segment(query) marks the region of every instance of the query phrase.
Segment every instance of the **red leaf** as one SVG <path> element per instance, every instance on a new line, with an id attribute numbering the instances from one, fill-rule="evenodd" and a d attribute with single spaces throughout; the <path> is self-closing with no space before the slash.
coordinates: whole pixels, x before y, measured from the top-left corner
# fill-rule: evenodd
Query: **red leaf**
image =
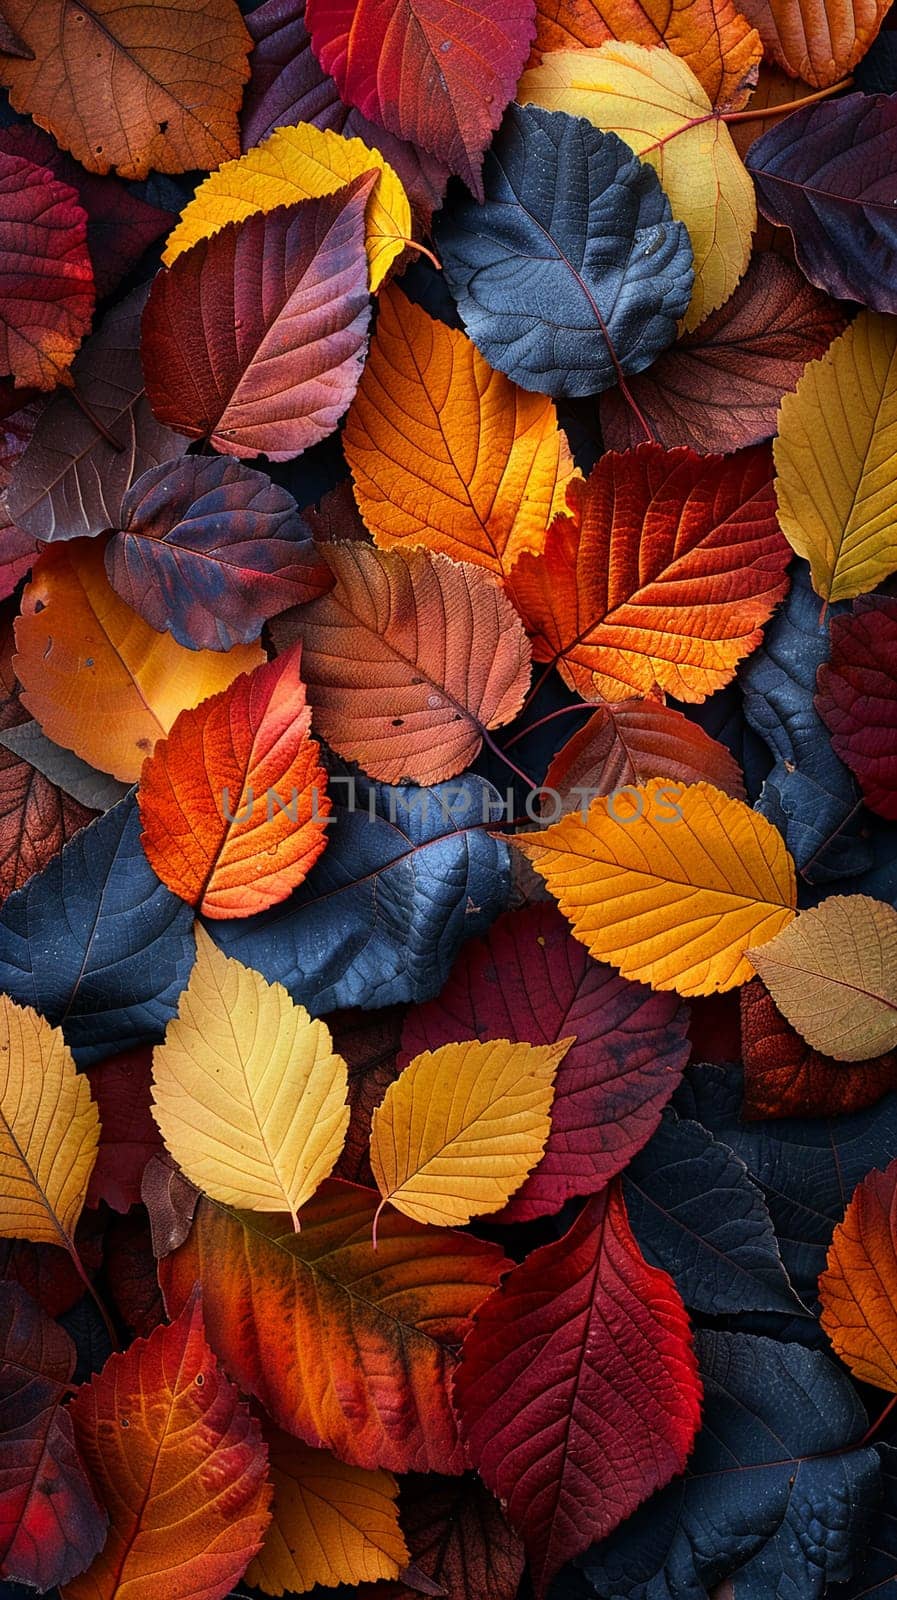
<path id="1" fill-rule="evenodd" d="M 897 1053 L 887 1054 L 862 1063 L 837 1062 L 812 1049 L 782 1016 L 762 982 L 757 978 L 740 990 L 742 1043 L 744 1067 L 744 1117 L 759 1120 L 792 1117 L 825 1117 L 853 1113 L 873 1104 L 897 1086 Z"/>
<path id="2" fill-rule="evenodd" d="M 60 1407 L 74 1370 L 76 1354 L 72 1341 L 17 1284 L 6 1284 L 0 1302 L 0 1576 L 45 1591 L 66 1583 L 91 1562 L 105 1539 L 107 1518 L 96 1499 L 76 1447 L 70 1415 Z"/>
<path id="3" fill-rule="evenodd" d="M 152 1051 L 149 1047 L 125 1052 L 86 1070 L 92 1096 L 100 1115 L 100 1143 L 87 1194 L 86 1205 L 96 1207 L 104 1200 L 113 1210 L 123 1213 L 140 1202 L 143 1171 L 148 1161 L 163 1145 L 151 1112 Z"/>
<path id="4" fill-rule="evenodd" d="M 93 272 L 86 240 L 86 216 L 73 189 L 55 179 L 52 173 L 32 162 L 0 151 L 0 283 L 0 368 L 13 375 L 17 383 L 49 391 L 63 381 L 75 352 L 90 323 L 94 302 Z"/>
<path id="5" fill-rule="evenodd" d="M 360 137 L 369 148 L 378 148 L 399 177 L 424 227 L 428 227 L 433 213 L 441 205 L 449 173 L 435 158 L 404 140 L 398 139 L 343 102 L 333 79 L 323 72 L 312 50 L 305 24 L 305 0 L 267 0 L 248 14 L 244 21 L 255 43 L 250 61 L 251 77 L 245 91 L 241 115 L 243 152 L 262 141 L 279 126 L 308 122 L 323 130 L 330 129 L 348 138 Z"/>
<path id="6" fill-rule="evenodd" d="M 375 174 L 365 174 L 335 194 L 256 214 L 241 223 L 229 224 L 184 252 L 154 280 L 144 316 L 142 351 L 148 398 L 158 419 L 192 438 L 207 438 L 220 451 L 245 458 L 264 452 L 273 460 L 288 460 L 333 431 L 352 398 L 361 373 L 370 312 L 364 230 L 365 204 Z"/>
<path id="7" fill-rule="evenodd" d="M 618 1179 L 608 1190 L 588 1202 L 570 1231 L 558 1241 L 538 1249 L 512 1271 L 477 1314 L 474 1330 L 465 1342 L 454 1388 L 463 1435 L 484 1481 L 507 1505 L 509 1519 L 524 1537 L 538 1597 L 565 1562 L 608 1534 L 646 1498 L 682 1470 L 699 1422 L 701 1389 L 686 1313 L 671 1278 L 644 1262 L 629 1226 Z"/>
<path id="8" fill-rule="evenodd" d="M 419 1052 L 466 1039 L 504 1039 L 538 1045 L 577 1036 L 557 1071 L 551 1133 L 542 1161 L 498 1217 L 498 1221 L 521 1221 L 558 1211 L 569 1196 L 596 1192 L 618 1173 L 651 1136 L 688 1060 L 687 1011 L 672 993 L 654 993 L 591 958 L 554 905 L 543 903 L 501 916 L 485 939 L 468 942 L 439 998 L 409 1012 L 403 1032 L 401 1066 Z"/>
<path id="9" fill-rule="evenodd" d="M 307 0 L 307 22 L 313 49 L 323 69 L 335 79 L 341 96 L 373 121 L 432 154 L 464 178 L 479 199 L 483 198 L 480 170 L 484 150 L 514 94 L 535 30 L 535 0 L 432 0 L 426 5 L 419 0 Z"/>
<path id="10" fill-rule="evenodd" d="M 856 601 L 852 614 L 835 617 L 831 623 L 831 659 L 818 668 L 816 707 L 831 734 L 834 751 L 859 780 L 868 807 L 890 821 L 897 821 L 897 599 L 875 594 Z"/>
<path id="11" fill-rule="evenodd" d="M 85 1293 L 85 1285 L 67 1251 L 57 1245 L 33 1244 L 24 1240 L 0 1239 L 0 1283 L 21 1285 L 50 1317 L 60 1317 L 73 1308 Z M 93 1277 L 100 1267 L 103 1256 L 103 1219 L 93 1212 L 85 1212 L 78 1223 L 75 1240 L 79 1258 L 89 1276 Z"/>
<path id="12" fill-rule="evenodd" d="M 415 1600 L 422 1594 L 441 1595 L 446 1600 L 516 1600 L 525 1557 L 522 1544 L 509 1525 L 497 1501 L 477 1477 L 470 1474 L 457 1478 L 410 1474 L 401 1480 L 399 1503 L 400 1522 L 412 1559 L 415 1582 L 390 1581 L 357 1586 L 356 1600 Z M 425 1588 L 421 1576 L 433 1586 Z"/>
<path id="13" fill-rule="evenodd" d="M 652 777 L 668 777 L 687 784 L 704 780 L 736 798 L 745 799 L 742 775 L 730 752 L 684 715 L 656 700 L 634 700 L 605 704 L 555 755 L 545 776 L 545 788 L 558 790 L 564 800 L 564 811 L 578 807 L 583 801 L 575 792 L 578 786 L 593 793 L 609 794 L 620 787 L 642 784 Z M 553 799 L 549 795 L 542 805 L 547 812 Z"/>
<path id="14" fill-rule="evenodd" d="M 645 372 L 628 377 L 628 389 L 659 443 L 668 448 L 685 444 L 701 454 L 732 451 L 773 436 L 782 394 L 796 387 L 806 363 L 821 356 L 846 323 L 841 309 L 779 256 L 758 252 L 733 295 L 694 330 L 684 336 Z M 607 449 L 622 450 L 640 444 L 645 433 L 631 405 L 618 388 L 604 392 L 599 401 L 602 436 Z"/>

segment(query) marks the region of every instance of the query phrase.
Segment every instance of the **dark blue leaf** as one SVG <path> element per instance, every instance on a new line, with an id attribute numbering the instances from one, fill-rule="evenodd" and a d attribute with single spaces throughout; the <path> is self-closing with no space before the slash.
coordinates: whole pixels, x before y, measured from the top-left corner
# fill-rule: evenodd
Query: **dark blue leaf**
<path id="1" fill-rule="evenodd" d="M 833 751 L 830 738 L 814 707 L 817 668 L 829 656 L 828 618 L 846 607 L 829 607 L 826 620 L 820 623 L 821 601 L 811 587 L 806 563 L 796 562 L 788 597 L 766 630 L 763 643 L 741 671 L 745 716 L 771 749 L 776 761 L 764 784 L 756 808 L 781 831 L 797 865 L 811 883 L 831 881 L 866 870 L 873 857 L 867 841 L 860 836 L 861 797 L 855 781 Z"/>
<path id="2" fill-rule="evenodd" d="M 742 1083 L 737 1069 L 703 1065 L 691 1070 L 676 1095 L 676 1106 L 681 1115 L 693 1117 L 736 1152 L 763 1190 L 785 1266 L 795 1289 L 805 1303 L 812 1305 L 835 1223 L 840 1220 L 856 1185 L 872 1168 L 885 1167 L 897 1153 L 897 1095 L 891 1093 L 873 1107 L 845 1117 L 805 1119 L 787 1118 L 764 1122 L 742 1122 L 740 1115 Z"/>
<path id="3" fill-rule="evenodd" d="M 653 1498 L 613 1535 L 578 1562 L 603 1600 L 702 1600 L 713 1586 L 731 1576 L 735 1600 L 821 1600 L 829 1583 L 846 1579 L 860 1554 L 880 1498 L 880 1465 L 875 1448 L 850 1449 L 864 1434 L 868 1419 L 847 1377 L 823 1353 L 744 1334 L 701 1333 L 696 1341 L 705 1389 L 704 1423 L 684 1478 Z"/>
<path id="4" fill-rule="evenodd" d="M 376 1007 L 431 998 L 442 988 L 463 939 L 483 933 L 507 904 L 510 876 L 508 844 L 489 835 L 500 815 L 498 795 L 489 783 L 468 773 L 457 780 L 428 789 L 410 785 L 394 788 L 356 776 L 354 810 L 346 804 L 349 792 L 341 781 L 332 782 L 335 820 L 327 847 L 306 881 L 285 903 L 254 917 L 210 924 L 209 931 L 226 952 L 284 986 L 315 1015 L 350 1006 Z"/>
<path id="5" fill-rule="evenodd" d="M 194 958 L 193 910 L 161 884 L 147 861 L 140 842 L 141 825 L 133 793 L 75 836 L 46 868 L 8 898 L 0 915 L 0 988 L 19 1004 L 32 1006 L 54 1024 L 60 1024 L 80 1064 L 88 1064 L 111 1053 L 139 1043 L 158 1041 L 175 1010 Z"/>
<path id="6" fill-rule="evenodd" d="M 598 131 L 589 121 L 531 106 L 510 106 L 483 167 L 485 205 L 459 198 L 444 212 L 435 232 L 446 278 L 468 332 L 488 361 L 527 389 L 565 397 L 595 394 L 617 383 L 620 372 L 641 372 L 675 339 L 677 319 L 688 309 L 693 282 L 692 253 L 686 228 L 673 220 L 668 200 L 652 168 L 640 162 L 614 133 Z"/>
<path id="7" fill-rule="evenodd" d="M 669 699 L 669 703 L 710 736 L 725 745 L 731 753 L 743 774 L 747 796 L 752 804 L 756 801 L 772 764 L 768 746 L 745 719 L 742 693 L 738 684 L 733 682 L 710 696 L 702 704 L 692 704 Z"/>
<path id="8" fill-rule="evenodd" d="M 787 1279 L 765 1200 L 741 1159 L 700 1125 L 668 1109 L 656 1134 L 625 1171 L 624 1186 L 628 1214 L 646 1258 L 672 1275 L 685 1302 L 693 1310 L 710 1315 L 756 1311 L 800 1312 L 802 1308 Z"/>
<path id="9" fill-rule="evenodd" d="M 897 1593 L 897 1449 L 888 1445 L 879 1445 L 882 1471 L 883 1498 L 870 1535 L 864 1546 L 863 1555 L 854 1578 L 849 1584 L 832 1589 L 831 1600 L 892 1600 Z"/>

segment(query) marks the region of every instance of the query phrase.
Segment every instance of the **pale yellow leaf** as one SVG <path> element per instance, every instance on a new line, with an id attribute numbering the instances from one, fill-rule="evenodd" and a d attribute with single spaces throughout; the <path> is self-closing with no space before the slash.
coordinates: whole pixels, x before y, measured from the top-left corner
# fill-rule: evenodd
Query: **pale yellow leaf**
<path id="1" fill-rule="evenodd" d="M 665 48 L 652 48 L 611 40 L 597 49 L 561 51 L 546 56 L 541 65 L 524 72 L 518 88 L 518 101 L 586 118 L 601 130 L 615 132 L 639 157 L 653 166 L 670 200 L 673 216 L 686 224 L 694 252 L 695 288 L 683 326 L 691 330 L 730 296 L 747 267 L 756 220 L 755 190 L 726 126 L 714 111 L 707 94 L 685 61 Z"/>
<path id="2" fill-rule="evenodd" d="M 53 1244 L 73 1251 L 72 1237 L 84 1202 L 98 1147 L 99 1120 L 86 1077 L 78 1073 L 61 1031 L 29 1007 L 20 1007 L 0 994 L 0 1236 Z"/>
<path id="3" fill-rule="evenodd" d="M 768 942 L 794 918 L 796 898 L 795 866 L 777 829 L 745 803 L 704 782 L 683 786 L 658 777 L 641 786 L 631 786 L 592 801 L 586 820 L 572 812 L 541 833 L 516 836 L 511 842 L 529 858 L 581 940 L 596 958 L 613 964 L 627 977 L 688 996 L 720 992 L 747 982 L 753 973 L 747 948 Z"/>
<path id="4" fill-rule="evenodd" d="M 752 963 L 788 1021 L 814 1049 L 840 1061 L 861 1061 L 897 1049 L 897 910 L 864 894 L 828 897 L 817 907 L 801 912 L 794 922 L 762 949 L 748 952 Z"/>
<path id="5" fill-rule="evenodd" d="M 373 186 L 366 208 L 366 239 L 372 290 L 376 290 L 390 267 L 411 240 L 412 219 L 409 199 L 398 176 L 379 151 L 368 147 L 360 138 L 345 138 L 336 132 L 304 123 L 277 128 L 268 138 L 237 159 L 224 163 L 200 185 L 168 238 L 162 261 L 169 266 L 184 250 L 230 223 L 298 201 L 334 193 L 360 174 L 380 168 L 380 176 Z"/>
<path id="6" fill-rule="evenodd" d="M 419 1222 L 444 1226 L 463 1225 L 473 1217 L 500 1210 L 541 1158 L 548 1135 L 556 1069 L 574 1040 L 572 1036 L 554 1044 L 537 1046 L 505 1040 L 456 1042 L 416 1056 L 387 1091 L 371 1122 L 371 1167 L 384 1204 L 389 1203 Z"/>
<path id="7" fill-rule="evenodd" d="M 780 526 L 793 549 L 810 564 L 814 589 L 827 601 L 847 600 L 871 591 L 897 568 L 897 319 L 864 309 L 846 331 L 835 339 L 823 357 L 808 364 L 794 393 L 786 394 L 780 407 L 774 451 Z"/>
<path id="8" fill-rule="evenodd" d="M 153 1113 L 168 1149 L 188 1178 L 215 1200 L 247 1210 L 290 1213 L 297 1227 L 297 1211 L 331 1172 L 342 1149 L 349 1118 L 347 1067 L 334 1051 L 328 1027 L 293 1002 L 285 989 L 223 954 L 200 926 L 196 925 L 197 958 L 176 1017 L 167 1028 L 164 1043 L 154 1050 Z"/>
<path id="9" fill-rule="evenodd" d="M 266 1430 L 274 1492 L 272 1519 L 261 1550 L 246 1570 L 245 1583 L 271 1595 L 308 1592 L 318 1584 L 329 1587 L 369 1583 L 397 1577 L 410 1558 L 398 1521 L 397 1480 L 385 1470 L 368 1470 L 342 1462 L 326 1450 L 314 1448 L 273 1427 Z"/>

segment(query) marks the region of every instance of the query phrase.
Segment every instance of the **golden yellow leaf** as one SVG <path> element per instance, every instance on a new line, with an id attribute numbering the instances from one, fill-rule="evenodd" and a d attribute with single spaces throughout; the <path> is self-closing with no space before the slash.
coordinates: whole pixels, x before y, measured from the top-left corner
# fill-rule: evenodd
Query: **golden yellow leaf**
<path id="1" fill-rule="evenodd" d="M 593 800 L 585 821 L 579 813 L 569 814 L 543 832 L 516 836 L 512 841 L 536 868 L 580 939 L 595 957 L 613 964 L 627 977 L 688 996 L 720 992 L 747 982 L 754 972 L 746 950 L 771 939 L 794 918 L 796 898 L 795 866 L 777 829 L 745 803 L 704 782 L 682 786 L 657 777 L 641 787 L 632 786 Z"/>
<path id="2" fill-rule="evenodd" d="M 164 1043 L 154 1050 L 153 1114 L 169 1150 L 189 1179 L 215 1200 L 247 1210 L 289 1213 L 298 1228 L 297 1211 L 331 1172 L 342 1148 L 349 1120 L 347 1066 L 333 1050 L 329 1028 L 293 1002 L 281 984 L 268 984 L 258 973 L 225 956 L 197 924 L 197 958 L 176 1017 L 167 1027 Z"/>
<path id="3" fill-rule="evenodd" d="M 866 895 L 840 895 L 827 897 L 819 906 L 804 911 L 769 944 L 748 954 L 779 1009 L 812 1048 L 840 1061 L 861 1061 L 897 1049 L 897 910 Z"/>
<path id="4" fill-rule="evenodd" d="M 447 328 L 390 285 L 381 293 L 377 328 L 360 384 L 348 413 L 343 440 L 359 509 L 378 546 L 421 546 L 482 566 L 502 577 L 522 551 L 541 552 L 552 517 L 565 509 L 565 489 L 574 474 L 573 462 L 551 398 L 523 390 L 491 367 L 463 331 Z"/>
<path id="5" fill-rule="evenodd" d="M 554 1044 L 536 1046 L 504 1040 L 455 1042 L 415 1057 L 390 1087 L 371 1121 L 371 1167 L 383 1200 L 419 1222 L 444 1226 L 463 1225 L 473 1217 L 500 1210 L 540 1159 L 549 1133 L 556 1069 L 574 1040 L 573 1036 Z"/>
<path id="6" fill-rule="evenodd" d="M 105 573 L 103 539 L 79 539 L 50 545 L 37 562 L 23 595 L 20 616 L 16 619 L 14 670 L 23 687 L 22 702 L 50 739 L 76 752 L 82 759 L 128 783 L 137 779 L 157 740 L 167 735 L 179 713 L 229 686 L 238 675 L 254 668 L 266 659 L 259 645 L 239 645 L 226 652 L 186 649 L 167 634 L 158 633 L 114 592 Z"/>
<path id="7" fill-rule="evenodd" d="M 0 1236 L 53 1244 L 74 1252 L 73 1235 L 84 1202 L 98 1147 L 99 1120 L 86 1077 L 78 1073 L 60 1028 L 53 1027 L 33 1009 L 16 1005 L 6 995 L 0 995 Z"/>
<path id="8" fill-rule="evenodd" d="M 380 176 L 372 188 L 365 212 L 366 236 L 372 291 L 377 289 L 394 260 L 403 252 L 411 238 L 412 220 L 409 200 L 400 179 L 378 150 L 369 148 L 360 138 L 346 138 L 336 132 L 302 123 L 276 129 L 267 139 L 241 156 L 220 166 L 198 188 L 167 240 L 163 261 L 169 266 L 183 251 L 227 224 L 298 201 L 334 193 L 360 174 L 380 168 Z"/>
<path id="9" fill-rule="evenodd" d="M 774 451 L 780 526 L 793 549 L 810 563 L 814 590 L 827 601 L 847 600 L 871 591 L 897 568 L 897 519 L 894 508 L 897 491 L 897 319 L 864 309 L 846 331 L 835 339 L 823 357 L 807 365 L 795 392 L 783 396 Z"/>
<path id="10" fill-rule="evenodd" d="M 616 132 L 641 159 L 653 165 L 669 198 L 673 215 L 687 226 L 694 254 L 695 288 L 683 326 L 691 330 L 729 297 L 747 267 L 757 215 L 753 183 L 738 155 L 727 127 L 714 112 L 709 97 L 687 64 L 667 49 L 610 41 L 597 49 L 562 51 L 546 56 L 541 65 L 524 72 L 518 87 L 518 101 L 587 118 L 600 129 Z"/>
<path id="11" fill-rule="evenodd" d="M 398 1521 L 397 1480 L 386 1470 L 370 1470 L 343 1463 L 326 1450 L 314 1448 L 271 1426 L 265 1429 L 274 1492 L 272 1519 L 261 1550 L 246 1570 L 245 1583 L 271 1595 L 306 1592 L 317 1586 L 354 1585 L 397 1577 L 410 1558 Z"/>

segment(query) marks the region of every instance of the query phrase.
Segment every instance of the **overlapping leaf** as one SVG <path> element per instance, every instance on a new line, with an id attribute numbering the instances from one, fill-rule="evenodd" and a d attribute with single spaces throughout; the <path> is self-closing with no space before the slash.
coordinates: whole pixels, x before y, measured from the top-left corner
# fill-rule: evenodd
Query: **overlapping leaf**
<path id="1" fill-rule="evenodd" d="M 753 971 L 747 949 L 773 938 L 793 921 L 796 895 L 793 864 L 776 829 L 745 805 L 705 783 L 679 787 L 655 779 L 618 797 L 594 799 L 585 820 L 572 813 L 537 836 L 517 835 L 513 844 L 529 858 L 592 955 L 611 962 L 626 976 L 686 995 L 718 992 L 746 981 Z"/>
<path id="2" fill-rule="evenodd" d="M 140 1202 L 143 1172 L 149 1159 L 161 1148 L 161 1138 L 151 1115 L 151 1053 L 147 1048 L 124 1052 L 88 1070 L 87 1077 L 100 1120 L 100 1141 L 86 1199 L 88 1206 L 98 1206 L 101 1201 L 123 1214 Z"/>
<path id="3" fill-rule="evenodd" d="M 298 1229 L 298 1210 L 332 1171 L 343 1144 L 348 1120 L 346 1063 L 334 1052 L 328 1027 L 292 1003 L 280 985 L 268 986 L 258 974 L 223 955 L 198 927 L 196 963 L 174 1019 L 153 1056 L 153 1114 L 169 1150 L 188 1179 L 222 1203 L 256 1211 L 288 1212 Z"/>
<path id="4" fill-rule="evenodd" d="M 897 1054 L 889 1054 L 853 1065 L 837 1061 L 813 1050 L 788 1023 L 759 979 L 741 989 L 741 1032 L 744 1063 L 744 1116 L 758 1119 L 809 1116 L 835 1116 L 860 1110 L 879 1101 L 888 1091 L 897 1088 Z"/>
<path id="5" fill-rule="evenodd" d="M 599 132 L 581 119 L 530 107 L 511 106 L 483 165 L 485 204 L 457 203 L 448 208 L 435 232 L 446 277 L 467 330 L 487 361 L 524 388 L 559 396 L 589 396 L 615 384 L 621 373 L 640 372 L 674 339 L 677 321 L 688 308 L 693 282 L 692 252 L 685 226 L 673 221 L 668 199 L 653 173 L 630 154 L 616 135 Z M 557 208 L 557 194 L 567 197 L 563 209 Z"/>
<path id="6" fill-rule="evenodd" d="M 822 1324 L 837 1354 L 860 1380 L 897 1393 L 897 1363 L 895 1359 L 895 1338 L 897 1331 L 897 1206 L 895 1202 L 897 1163 L 891 1163 L 884 1172 L 873 1171 L 855 1190 L 842 1222 L 836 1227 L 819 1288 L 822 1305 Z"/>
<path id="7" fill-rule="evenodd" d="M 803 7 L 792 8 L 783 0 L 746 0 L 741 8 L 760 33 L 766 52 L 793 77 L 801 78 L 813 86 L 827 86 L 844 78 L 866 52 L 876 35 L 888 8 L 883 0 L 851 0 L 842 6 L 830 0 L 812 0 Z"/>
<path id="8" fill-rule="evenodd" d="M 332 432 L 356 389 L 364 356 L 370 308 L 364 227 L 367 201 L 377 168 L 333 194 L 254 214 L 243 222 L 230 224 L 184 251 L 154 282 L 144 315 L 142 352 L 149 399 L 158 420 L 194 439 L 206 439 L 222 452 L 248 458 L 264 452 L 273 460 L 289 459 Z M 212 298 L 217 308 L 213 324 L 204 323 L 201 306 Z"/>
<path id="9" fill-rule="evenodd" d="M 369 775 L 395 784 L 407 779 L 426 785 L 454 776 L 474 760 L 486 730 L 510 722 L 519 710 L 529 683 L 530 651 L 518 616 L 493 579 L 479 567 L 425 551 L 379 551 L 356 541 L 321 546 L 321 552 L 336 581 L 333 591 L 277 624 L 273 634 L 278 645 L 298 635 L 302 642 L 302 665 L 317 731 L 344 758 L 358 762 Z"/>
<path id="10" fill-rule="evenodd" d="M 564 491 L 573 474 L 572 459 L 551 400 L 528 393 L 491 368 L 464 333 L 434 320 L 393 288 L 381 293 L 376 332 L 362 379 L 348 415 L 343 441 L 361 514 L 380 547 L 420 545 L 480 565 L 502 576 L 522 550 L 540 551 L 552 517 L 564 508 Z"/>
<path id="11" fill-rule="evenodd" d="M 739 659 L 759 643 L 760 629 L 785 589 L 786 546 L 776 523 L 769 451 L 760 447 L 730 459 L 644 445 L 634 452 L 604 455 L 588 480 L 571 482 L 567 493 L 570 515 L 557 518 L 550 529 L 542 558 L 523 554 L 514 566 L 507 588 L 534 638 L 534 658 L 556 663 L 566 681 L 587 698 L 627 699 L 633 694 L 649 694 L 657 686 L 684 699 L 700 700 L 730 679 Z"/>
<path id="12" fill-rule="evenodd" d="M 833 749 L 859 780 L 867 806 L 890 821 L 897 821 L 897 601 L 887 596 L 872 596 L 857 603 L 852 616 L 840 616 L 832 622 L 832 649 L 830 661 L 821 665 L 818 672 L 816 706 L 832 736 Z"/>
<path id="13" fill-rule="evenodd" d="M 519 100 L 591 120 L 596 127 L 617 133 L 640 157 L 654 167 L 669 199 L 673 216 L 686 225 L 694 253 L 694 289 L 685 318 L 685 328 L 694 328 L 729 297 L 747 267 L 756 215 L 753 187 L 723 122 L 714 117 L 709 98 L 687 63 L 670 51 L 612 41 L 593 51 L 560 51 L 547 56 L 540 66 L 526 71 L 518 87 Z"/>
<path id="14" fill-rule="evenodd" d="M 72 187 L 57 181 L 46 168 L 7 153 L 0 153 L 0 223 L 4 244 L 0 259 L 3 289 L 0 298 L 0 370 L 13 375 L 18 385 L 50 390 L 66 379 L 71 360 L 90 323 L 94 300 L 93 270 L 87 247 L 86 216 Z"/>
<path id="15" fill-rule="evenodd" d="M 186 1242 L 159 1266 L 168 1311 L 186 1304 L 197 1282 L 201 1285 L 205 1319 L 216 1350 L 241 1389 L 259 1399 L 277 1425 L 315 1445 L 325 1445 L 350 1464 L 372 1468 L 461 1471 L 465 1462 L 448 1393 L 458 1347 L 470 1329 L 472 1316 L 508 1264 L 497 1247 L 449 1230 L 435 1232 L 394 1212 L 381 1219 L 376 1256 L 370 1240 L 377 1194 L 332 1180 L 303 1210 L 301 1233 L 294 1233 L 287 1219 L 231 1211 L 202 1199 Z"/>
<path id="16" fill-rule="evenodd" d="M 523 1544 L 510 1527 L 498 1501 L 486 1490 L 478 1476 L 470 1473 L 454 1479 L 432 1474 L 404 1476 L 400 1488 L 400 1521 L 411 1551 L 412 1564 L 406 1574 L 406 1582 L 379 1586 L 378 1591 L 359 1589 L 358 1600 L 415 1600 L 428 1581 L 459 1600 L 475 1600 L 486 1594 L 494 1600 L 516 1600 L 524 1563 Z"/>
<path id="17" fill-rule="evenodd" d="M 683 715 L 656 699 L 610 702 L 598 709 L 552 760 L 545 777 L 545 788 L 560 794 L 564 811 L 572 810 L 596 793 L 608 794 L 627 785 L 642 784 L 655 775 L 688 784 L 704 780 L 736 798 L 744 799 L 744 786 L 737 764 L 726 748 Z M 546 810 L 553 799 L 546 796 Z"/>

